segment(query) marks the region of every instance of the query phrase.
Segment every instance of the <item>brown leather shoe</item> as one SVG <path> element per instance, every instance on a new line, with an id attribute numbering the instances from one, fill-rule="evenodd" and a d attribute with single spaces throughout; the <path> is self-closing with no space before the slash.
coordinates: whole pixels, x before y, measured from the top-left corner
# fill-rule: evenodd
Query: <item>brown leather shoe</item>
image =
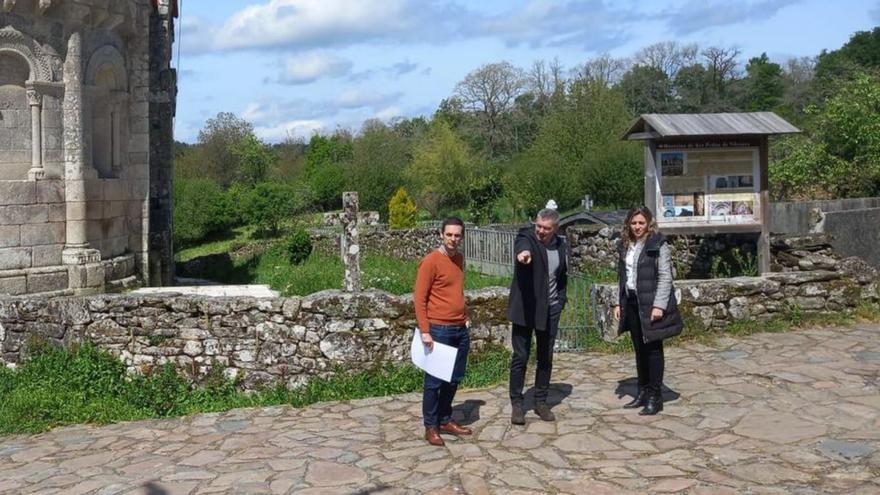
<path id="1" fill-rule="evenodd" d="M 445 442 L 440 435 L 438 429 L 434 427 L 426 427 L 425 432 L 425 439 L 430 445 L 439 446 L 444 446 Z"/>
<path id="2" fill-rule="evenodd" d="M 447 433 L 455 435 L 470 435 L 473 433 L 472 429 L 462 426 L 454 421 L 450 421 L 447 423 L 441 424 L 439 430 L 444 433 Z"/>

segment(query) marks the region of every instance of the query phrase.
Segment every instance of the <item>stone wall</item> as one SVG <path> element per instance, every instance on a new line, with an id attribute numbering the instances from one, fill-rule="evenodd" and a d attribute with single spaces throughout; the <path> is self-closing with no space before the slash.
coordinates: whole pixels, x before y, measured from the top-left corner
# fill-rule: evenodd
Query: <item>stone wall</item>
<path id="1" fill-rule="evenodd" d="M 802 263 L 797 271 L 771 273 L 760 277 L 744 277 L 704 280 L 680 280 L 675 282 L 676 294 L 685 320 L 691 329 L 710 328 L 722 328 L 733 322 L 749 320 L 760 321 L 778 317 L 787 317 L 800 312 L 837 312 L 855 307 L 862 301 L 878 302 L 878 271 L 859 258 L 852 257 L 841 260 L 827 257 L 821 265 Z M 594 301 L 597 311 L 594 322 L 605 339 L 612 340 L 617 337 L 617 321 L 613 319 L 613 306 L 617 304 L 618 288 L 616 284 L 594 285 Z"/>
<path id="2" fill-rule="evenodd" d="M 734 272 L 744 264 L 756 268 L 756 250 L 757 234 L 717 234 L 708 235 L 668 236 L 672 249 L 674 275 L 676 279 L 703 279 L 724 276 L 726 272 Z M 810 270 L 825 266 L 839 258 L 832 245 L 833 239 L 825 234 L 808 234 L 804 235 L 772 235 L 771 240 L 771 271 L 789 271 Z M 568 228 L 567 235 L 569 244 L 572 248 L 571 263 L 576 270 L 605 269 L 616 270 L 617 257 L 615 246 L 619 237 L 619 227 L 577 226 Z"/>
<path id="3" fill-rule="evenodd" d="M 414 229 L 392 230 L 378 230 L 362 229 L 359 234 L 359 242 L 363 249 L 389 254 L 405 260 L 419 260 L 440 244 L 437 228 L 416 228 Z M 339 254 L 339 233 L 316 229 L 310 233 L 316 249 L 332 254 Z"/>
<path id="4" fill-rule="evenodd" d="M 214 366 L 222 366 L 229 377 L 241 374 L 243 387 L 248 389 L 281 381 L 294 387 L 311 377 L 331 374 L 335 369 L 362 370 L 387 360 L 402 361 L 409 359 L 409 347 L 415 322 L 411 296 L 395 296 L 378 290 L 355 293 L 324 291 L 301 298 L 214 298 L 210 297 L 106 295 L 53 298 L 8 298 L 0 301 L 0 341 L 2 361 L 13 364 L 21 362 L 29 335 L 41 335 L 59 346 L 90 341 L 120 357 L 133 372 L 148 372 L 155 366 L 169 362 L 196 378 L 205 376 Z M 508 326 L 505 316 L 507 293 L 506 289 L 492 288 L 466 293 L 472 319 L 472 347 L 478 349 L 491 341 L 502 342 L 507 338 Z"/>

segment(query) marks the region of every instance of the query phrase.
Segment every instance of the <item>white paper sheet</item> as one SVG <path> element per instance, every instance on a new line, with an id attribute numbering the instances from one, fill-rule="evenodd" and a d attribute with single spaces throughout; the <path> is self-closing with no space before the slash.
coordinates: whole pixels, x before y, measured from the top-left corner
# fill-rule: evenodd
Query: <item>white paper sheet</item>
<path id="1" fill-rule="evenodd" d="M 413 339 L 411 345 L 411 359 L 414 365 L 431 375 L 447 382 L 451 380 L 458 349 L 442 343 L 434 342 L 432 351 L 428 350 L 421 341 L 420 330 L 416 328 L 413 335 Z"/>

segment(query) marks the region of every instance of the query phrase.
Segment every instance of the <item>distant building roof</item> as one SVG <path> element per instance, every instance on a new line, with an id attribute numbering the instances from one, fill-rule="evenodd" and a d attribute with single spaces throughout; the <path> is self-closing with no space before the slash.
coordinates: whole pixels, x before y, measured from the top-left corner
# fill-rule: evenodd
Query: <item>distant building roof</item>
<path id="1" fill-rule="evenodd" d="M 642 140 L 675 137 L 717 136 L 750 135 L 768 135 L 797 133 L 801 131 L 773 112 L 753 112 L 749 113 L 717 113 L 695 114 L 642 114 L 623 136 L 624 140 Z"/>

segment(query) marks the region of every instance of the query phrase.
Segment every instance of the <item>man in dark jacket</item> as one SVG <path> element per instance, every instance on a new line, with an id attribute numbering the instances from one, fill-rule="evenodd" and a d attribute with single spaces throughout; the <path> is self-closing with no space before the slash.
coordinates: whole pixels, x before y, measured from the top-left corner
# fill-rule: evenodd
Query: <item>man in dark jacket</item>
<path id="1" fill-rule="evenodd" d="M 554 209 L 544 209 L 538 213 L 533 227 L 526 227 L 519 231 L 514 245 L 515 258 L 514 274 L 509 296 L 508 317 L 512 324 L 511 339 L 513 354 L 510 370 L 509 390 L 512 407 L 511 422 L 520 425 L 525 424 L 525 411 L 523 405 L 523 390 L 533 331 L 536 339 L 537 361 L 535 381 L 535 411 L 544 421 L 555 421 L 555 416 L 546 403 L 552 369 L 553 352 L 560 315 L 566 302 L 567 270 L 567 248 L 563 238 L 557 235 L 559 215 Z"/>

